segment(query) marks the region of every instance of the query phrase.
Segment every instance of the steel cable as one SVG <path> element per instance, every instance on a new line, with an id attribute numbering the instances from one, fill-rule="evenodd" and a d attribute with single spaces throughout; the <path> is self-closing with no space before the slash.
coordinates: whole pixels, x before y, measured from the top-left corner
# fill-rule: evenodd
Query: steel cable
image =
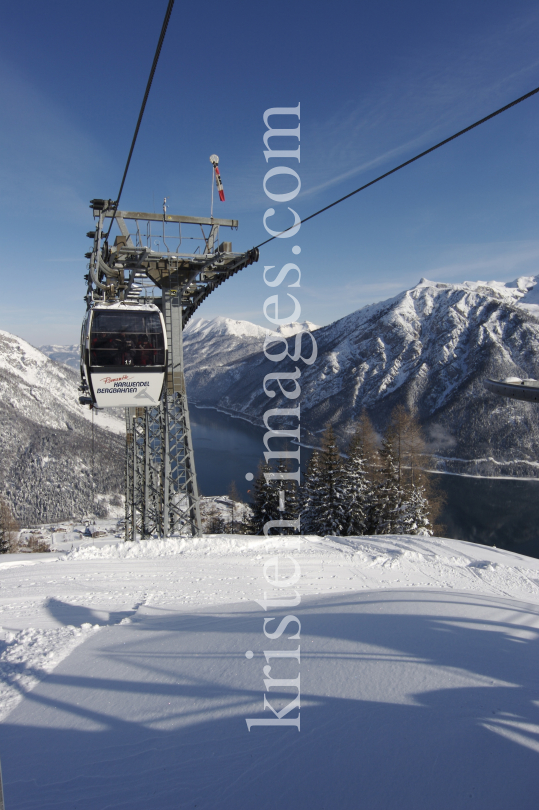
<path id="1" fill-rule="evenodd" d="M 539 92 L 539 87 L 538 87 L 494 112 L 463 129 L 433 146 L 360 187 L 300 221 L 301 225 L 306 222 L 335 206 L 374 184 L 432 152 L 491 119 L 536 94 Z M 288 231 L 297 226 L 298 222 L 278 234 L 273 236 L 256 246 L 257 249 L 278 238 Z"/>
<path id="2" fill-rule="evenodd" d="M 114 204 L 114 213 L 107 233 L 106 240 L 108 241 L 120 200 L 139 130 L 152 84 L 157 65 L 173 8 L 174 0 L 169 0 L 153 61 L 144 96 L 131 145 L 128 157 L 117 198 Z"/>

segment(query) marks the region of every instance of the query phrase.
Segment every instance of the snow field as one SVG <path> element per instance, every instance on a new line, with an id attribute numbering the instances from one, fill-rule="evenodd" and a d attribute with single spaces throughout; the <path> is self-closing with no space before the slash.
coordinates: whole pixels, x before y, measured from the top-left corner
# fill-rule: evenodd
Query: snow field
<path id="1" fill-rule="evenodd" d="M 458 810 L 467 806 L 489 810 L 533 810 L 539 785 L 535 763 L 539 752 L 538 642 L 539 638 L 539 560 L 449 539 L 393 536 L 350 538 L 302 537 L 299 550 L 289 548 L 297 539 L 218 535 L 142 542 L 84 544 L 65 554 L 7 556 L 0 564 L 0 645 L 2 733 L 0 748 L 8 810 L 181 809 L 272 810 L 277 806 L 302 810 Z M 244 719 L 274 716 L 263 706 L 264 693 L 277 709 L 287 702 L 274 691 L 264 692 L 264 650 L 296 648 L 300 641 L 287 641 L 297 626 L 272 642 L 262 632 L 264 618 L 275 617 L 271 630 L 290 612 L 301 620 L 301 661 L 270 659 L 271 677 L 301 677 L 301 729 L 253 728 L 249 733 Z M 263 575 L 264 564 L 274 555 L 290 553 L 301 567 L 300 606 L 265 611 L 255 601 L 270 589 Z"/>
<path id="2" fill-rule="evenodd" d="M 478 545 L 440 538 L 384 536 L 359 538 L 302 537 L 298 552 L 295 538 L 267 538 L 239 535 L 206 535 L 201 538 L 175 537 L 165 540 L 147 540 L 134 543 L 100 541 L 100 545 L 81 544 L 65 555 L 6 555 L 1 563 L 0 622 L 7 647 L 0 657 L 5 682 L 0 697 L 0 719 L 72 650 L 74 638 L 80 644 L 86 637 L 75 628 L 128 623 L 141 607 L 183 611 L 204 606 L 248 602 L 260 598 L 267 585 L 263 577 L 263 563 L 275 554 L 291 554 L 301 564 L 301 595 L 322 596 L 337 592 L 419 587 L 464 591 L 520 599 L 539 604 L 539 561 Z M 41 658 L 35 658 L 41 636 L 44 653 Z M 30 677 L 19 676 L 26 666 Z"/>

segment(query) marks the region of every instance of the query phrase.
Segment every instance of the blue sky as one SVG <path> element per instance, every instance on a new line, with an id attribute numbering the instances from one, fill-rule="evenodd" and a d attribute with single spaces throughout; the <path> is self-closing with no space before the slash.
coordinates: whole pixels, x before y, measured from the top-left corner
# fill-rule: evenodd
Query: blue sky
<path id="1" fill-rule="evenodd" d="M 130 210 L 159 210 L 166 194 L 170 213 L 209 216 L 211 170 L 209 154 L 218 153 L 227 202 L 216 202 L 216 215 L 238 219 L 241 227 L 232 236 L 234 250 L 245 250 L 266 238 L 261 217 L 270 204 L 264 194 L 263 113 L 268 107 L 301 105 L 301 163 L 287 162 L 301 173 L 302 189 L 292 205 L 303 217 L 539 84 L 539 7 L 536 2 L 481 0 L 382 2 L 237 2 L 225 5 L 210 0 L 202 5 L 176 3 L 120 206 Z M 167 1 L 114 0 L 31 2 L 4 7 L 0 34 L 1 106 L 4 124 L 1 133 L 2 229 L 0 326 L 36 344 L 77 342 L 83 311 L 86 234 L 94 226 L 88 204 L 91 197 L 116 197 Z M 264 249 L 259 263 L 231 279 L 202 305 L 199 316 L 225 315 L 266 324 L 261 307 L 270 291 L 262 281 L 263 266 L 292 261 L 291 243 L 300 244 L 302 318 L 324 325 L 368 303 L 388 297 L 426 277 L 452 282 L 469 279 L 502 280 L 539 273 L 538 175 L 539 95 L 303 226 L 295 240 L 276 240 Z"/>

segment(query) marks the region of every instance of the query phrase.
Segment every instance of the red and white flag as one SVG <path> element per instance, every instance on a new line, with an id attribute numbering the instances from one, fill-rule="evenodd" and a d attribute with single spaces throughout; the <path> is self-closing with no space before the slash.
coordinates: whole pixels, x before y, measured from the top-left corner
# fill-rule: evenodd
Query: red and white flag
<path id="1" fill-rule="evenodd" d="M 216 182 L 219 194 L 219 198 L 221 201 L 225 201 L 225 196 L 222 182 L 218 166 L 214 165 L 215 172 L 216 178 Z"/>
<path id="2" fill-rule="evenodd" d="M 225 201 L 225 197 L 224 190 L 218 166 L 218 157 L 215 155 L 211 155 L 210 160 L 214 167 L 215 173 L 216 183 L 219 195 L 219 198 L 221 201 Z"/>

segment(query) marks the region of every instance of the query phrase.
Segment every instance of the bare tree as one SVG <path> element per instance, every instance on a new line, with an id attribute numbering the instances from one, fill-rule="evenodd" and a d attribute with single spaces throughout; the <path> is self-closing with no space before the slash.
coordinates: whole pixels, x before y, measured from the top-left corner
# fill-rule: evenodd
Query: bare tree
<path id="1" fill-rule="evenodd" d="M 427 514 L 434 533 L 438 534 L 443 531 L 443 527 L 435 524 L 444 504 L 444 497 L 428 470 L 431 460 L 431 455 L 428 451 L 420 424 L 415 414 L 410 412 L 402 405 L 398 405 L 392 412 L 389 428 L 393 436 L 393 445 L 399 485 L 410 495 L 419 493 L 428 505 Z"/>
<path id="2" fill-rule="evenodd" d="M 360 441 L 367 464 L 370 470 L 371 477 L 375 477 L 375 471 L 380 467 L 380 457 L 379 452 L 380 438 L 376 432 L 365 408 L 364 407 L 355 426 L 354 434 L 356 441 Z"/>

